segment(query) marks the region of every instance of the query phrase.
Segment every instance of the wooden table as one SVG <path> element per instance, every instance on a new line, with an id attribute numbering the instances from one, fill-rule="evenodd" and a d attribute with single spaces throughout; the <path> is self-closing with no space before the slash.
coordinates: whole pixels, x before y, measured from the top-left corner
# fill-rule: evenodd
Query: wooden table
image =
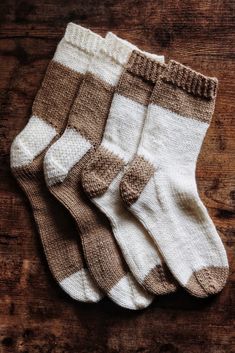
<path id="1" fill-rule="evenodd" d="M 2 0 L 0 6 L 0 145 L 0 326 L 0 353 L 132 353 L 235 353 L 234 328 L 234 266 L 235 204 L 235 96 L 234 92 L 235 54 L 235 0 L 199 1 L 186 1 L 171 0 L 165 1 L 127 0 L 123 1 L 59 0 L 32 0 L 14 1 Z M 89 305 L 73 301 L 58 287 L 49 272 L 27 199 L 11 175 L 9 164 L 9 151 L 12 140 L 25 125 L 30 115 L 32 103 L 48 64 L 69 20 L 86 26 L 102 35 L 109 31 L 129 40 L 142 48 L 180 61 L 206 74 L 218 77 L 220 85 L 214 117 L 203 146 L 197 168 L 197 180 L 200 194 L 214 221 L 226 247 L 230 262 L 231 272 L 228 284 L 220 295 L 205 300 L 193 298 L 182 290 L 173 295 L 158 297 L 150 307 L 140 312 L 131 312 L 118 307 L 107 299 L 97 304 Z"/>

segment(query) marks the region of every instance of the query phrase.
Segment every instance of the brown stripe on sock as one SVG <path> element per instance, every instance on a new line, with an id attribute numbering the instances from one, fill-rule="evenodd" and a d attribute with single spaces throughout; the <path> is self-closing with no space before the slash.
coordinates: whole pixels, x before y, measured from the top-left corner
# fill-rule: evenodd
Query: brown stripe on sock
<path id="1" fill-rule="evenodd" d="M 81 176 L 83 167 L 91 157 L 92 151 L 90 150 L 72 169 L 63 183 L 52 186 L 53 194 L 63 203 L 73 216 L 77 223 L 80 231 L 80 235 L 83 243 L 83 248 L 89 269 L 98 284 L 103 290 L 107 292 L 127 274 L 128 270 L 127 266 L 113 236 L 111 227 L 109 222 L 105 215 L 96 207 L 95 207 L 81 187 Z"/>
<path id="2" fill-rule="evenodd" d="M 99 196 L 105 193 L 112 181 L 124 165 L 124 161 L 117 156 L 113 153 L 103 147 L 99 147 L 97 151 L 94 154 L 94 155 L 84 168 L 82 174 L 82 181 L 83 187 L 86 192 L 91 198 L 94 197 Z"/>
<path id="3" fill-rule="evenodd" d="M 53 60 L 49 64 L 43 81 L 34 101 L 32 109 L 32 114 L 43 119 L 54 126 L 58 132 L 64 127 L 66 121 L 65 117 L 66 117 L 80 85 L 83 79 L 83 74 L 76 72 L 69 68 Z"/>
<path id="4" fill-rule="evenodd" d="M 87 73 L 83 82 L 80 88 L 79 94 L 75 100 L 72 108 L 70 113 L 68 126 L 77 129 L 81 135 L 87 139 L 95 145 L 99 144 L 103 135 L 103 133 L 106 121 L 111 104 L 115 88 L 101 79 L 91 73 Z"/>
<path id="5" fill-rule="evenodd" d="M 207 123 L 209 123 L 214 110 L 215 100 L 203 100 L 199 97 L 191 96 L 191 95 L 175 86 L 168 84 L 164 82 L 159 82 L 154 89 L 153 93 L 151 97 L 151 103 L 155 104 L 161 107 L 169 110 L 184 117 L 195 119 Z"/>
<path id="6" fill-rule="evenodd" d="M 119 81 L 117 88 L 115 92 L 126 97 L 131 99 L 136 102 L 147 106 L 149 102 L 154 86 L 154 84 L 158 79 L 160 75 L 165 69 L 166 65 L 146 56 L 146 55 L 137 51 L 133 51 L 125 69 Z"/>
<path id="7" fill-rule="evenodd" d="M 132 73 L 127 70 L 126 69 L 120 80 L 117 88 L 115 92 L 132 100 L 143 105 L 147 105 L 151 96 L 153 89 L 154 85 L 151 81 L 147 81 L 143 78 Z"/>
<path id="8" fill-rule="evenodd" d="M 121 181 L 120 186 L 120 193 L 123 200 L 127 206 L 129 206 L 136 202 L 141 193 L 148 182 L 153 175 L 155 170 L 153 165 L 147 161 L 142 157 L 137 155 L 132 162 L 130 166 Z"/>
<path id="9" fill-rule="evenodd" d="M 151 97 L 151 103 L 158 105 L 182 116 L 194 119 L 207 123 L 209 123 L 214 110 L 216 93 L 217 91 L 217 79 L 206 77 L 176 62 L 170 62 L 166 69 L 162 74 L 161 79 L 156 84 Z"/>

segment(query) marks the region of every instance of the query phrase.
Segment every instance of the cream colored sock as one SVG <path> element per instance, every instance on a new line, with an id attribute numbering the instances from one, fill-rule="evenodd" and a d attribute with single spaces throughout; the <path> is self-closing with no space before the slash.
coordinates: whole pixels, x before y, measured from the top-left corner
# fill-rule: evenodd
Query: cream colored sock
<path id="1" fill-rule="evenodd" d="M 121 196 L 131 212 L 140 220 L 152 236 L 171 271 L 180 284 L 195 296 L 203 297 L 220 292 L 226 283 L 228 273 L 228 263 L 226 253 L 220 238 L 212 221 L 198 194 L 195 176 L 196 163 L 204 137 L 208 128 L 214 109 L 217 86 L 217 80 L 202 75 L 174 61 L 170 61 L 160 80 L 156 84 L 151 99 L 146 120 L 136 156 L 124 175 L 120 185 Z"/>

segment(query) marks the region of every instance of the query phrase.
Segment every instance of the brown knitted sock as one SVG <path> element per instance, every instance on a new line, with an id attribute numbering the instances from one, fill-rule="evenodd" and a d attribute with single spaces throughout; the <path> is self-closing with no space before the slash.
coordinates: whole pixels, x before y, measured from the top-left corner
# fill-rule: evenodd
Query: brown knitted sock
<path id="1" fill-rule="evenodd" d="M 96 281 L 112 300 L 124 307 L 135 309 L 145 307 L 151 302 L 152 297 L 139 286 L 129 271 L 116 243 L 109 223 L 105 216 L 92 204 L 82 189 L 81 180 L 83 166 L 87 163 L 96 146 L 100 144 L 111 103 L 115 87 L 125 64 L 132 51 L 132 46 L 111 34 L 109 34 L 100 53 L 93 61 L 90 66 L 71 111 L 67 128 L 62 136 L 50 149 L 47 153 L 44 160 L 44 168 L 47 184 L 51 191 L 69 210 L 75 219 L 80 231 L 84 251 L 88 266 Z"/>
<path id="2" fill-rule="evenodd" d="M 43 159 L 47 149 L 61 134 L 66 124 L 68 113 L 83 79 L 84 73 L 94 52 L 89 50 L 89 45 L 93 43 L 93 49 L 98 46 L 102 39 L 88 30 L 76 25 L 69 24 L 66 31 L 65 36 L 59 44 L 53 59 L 49 65 L 41 87 L 33 104 L 32 115 L 28 123 L 21 133 L 15 139 L 11 148 L 11 165 L 13 173 L 22 188 L 30 200 L 35 220 L 37 224 L 49 266 L 55 278 L 63 289 L 73 298 L 82 301 L 98 301 L 102 296 L 100 291 L 91 278 L 84 261 L 81 246 L 77 234 L 76 226 L 65 208 L 51 195 L 46 186 L 43 173 Z M 82 46 L 85 39 L 88 50 L 84 51 Z M 82 277 L 82 281 L 78 280 Z"/>

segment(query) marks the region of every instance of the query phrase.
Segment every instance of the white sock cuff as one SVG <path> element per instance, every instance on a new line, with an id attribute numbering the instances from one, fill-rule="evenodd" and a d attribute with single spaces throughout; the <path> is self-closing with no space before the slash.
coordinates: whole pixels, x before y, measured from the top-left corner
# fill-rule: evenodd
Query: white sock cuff
<path id="1" fill-rule="evenodd" d="M 103 43 L 103 38 L 99 35 L 92 31 L 88 29 L 73 23 L 69 23 L 67 26 L 64 37 L 65 41 L 66 41 L 72 45 L 77 47 L 86 52 L 90 54 L 96 54 L 97 52 L 100 48 L 102 41 Z"/>
<path id="2" fill-rule="evenodd" d="M 153 60 L 164 63 L 165 59 L 166 58 L 162 55 L 158 55 L 147 52 L 141 50 L 131 43 L 117 36 L 111 32 L 108 32 L 105 38 L 105 40 L 101 50 L 111 57 L 121 65 L 125 65 L 128 61 L 129 58 L 131 54 L 134 50 L 137 50 L 146 56 L 152 59 Z"/>
<path id="3" fill-rule="evenodd" d="M 101 51 L 105 53 L 119 64 L 123 66 L 124 65 L 128 62 L 130 56 L 133 50 L 137 49 L 137 47 L 127 41 L 120 38 L 111 32 L 108 32 L 106 36 L 103 44 L 101 48 Z"/>

